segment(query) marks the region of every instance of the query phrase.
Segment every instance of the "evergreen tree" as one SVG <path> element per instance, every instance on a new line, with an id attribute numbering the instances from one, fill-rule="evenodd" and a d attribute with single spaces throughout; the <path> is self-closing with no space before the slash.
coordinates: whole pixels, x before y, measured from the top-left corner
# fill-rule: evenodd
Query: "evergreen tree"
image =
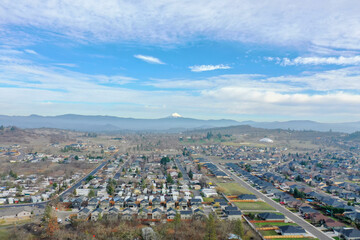
<path id="1" fill-rule="evenodd" d="M 89 192 L 88 197 L 91 198 L 95 197 L 95 195 L 96 195 L 94 190 L 92 188 Z"/>
<path id="2" fill-rule="evenodd" d="M 244 231 L 243 226 L 241 220 L 242 219 L 237 219 L 239 220 L 236 220 L 234 227 L 234 233 L 238 236 L 242 238 L 243 238 L 244 234 Z"/>
<path id="3" fill-rule="evenodd" d="M 166 182 L 167 180 L 167 183 L 172 184 L 174 183 L 174 181 L 169 173 L 167 176 Z"/>
<path id="4" fill-rule="evenodd" d="M 112 196 L 113 196 L 114 192 L 115 192 L 115 188 L 113 184 L 111 183 L 109 183 L 106 187 L 107 193 Z"/>
<path id="5" fill-rule="evenodd" d="M 217 240 L 216 228 L 215 219 L 213 215 L 214 214 L 209 214 L 209 217 L 207 221 L 206 230 L 206 234 L 204 240 Z"/>
<path id="6" fill-rule="evenodd" d="M 193 172 L 190 170 L 188 174 L 190 179 L 193 180 Z"/>
<path id="7" fill-rule="evenodd" d="M 175 215 L 173 223 L 174 227 L 174 238 L 172 239 L 176 240 L 177 239 L 176 234 L 177 236 L 177 229 L 180 227 L 181 223 L 181 217 L 179 213 L 175 213 L 177 214 Z"/>

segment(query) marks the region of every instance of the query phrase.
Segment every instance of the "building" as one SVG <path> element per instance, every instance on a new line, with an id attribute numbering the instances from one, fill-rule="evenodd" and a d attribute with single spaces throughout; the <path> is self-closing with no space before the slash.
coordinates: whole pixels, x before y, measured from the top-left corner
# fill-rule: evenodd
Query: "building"
<path id="1" fill-rule="evenodd" d="M 266 213 L 261 213 L 257 215 L 259 218 L 265 221 L 283 221 L 285 220 L 285 216 L 283 215 L 278 214 L 270 212 L 264 212 Z"/>
<path id="2" fill-rule="evenodd" d="M 300 235 L 305 236 L 309 235 L 307 233 L 302 227 L 298 226 L 294 226 L 288 225 L 290 226 L 279 226 L 279 231 L 281 235 L 289 236 L 292 235 Z"/>

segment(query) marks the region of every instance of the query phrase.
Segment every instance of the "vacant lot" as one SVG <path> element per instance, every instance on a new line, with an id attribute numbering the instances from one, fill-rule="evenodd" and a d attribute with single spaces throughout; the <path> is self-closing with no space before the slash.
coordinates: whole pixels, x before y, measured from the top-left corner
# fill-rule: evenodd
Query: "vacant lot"
<path id="1" fill-rule="evenodd" d="M 240 210 L 276 210 L 265 202 L 235 202 L 235 205 L 239 207 Z"/>
<path id="2" fill-rule="evenodd" d="M 223 189 L 223 190 L 226 195 L 232 195 L 247 194 L 251 194 L 251 192 L 246 189 L 242 187 L 238 184 L 234 182 L 225 183 L 217 182 L 216 181 L 217 186 Z"/>
<path id="3" fill-rule="evenodd" d="M 7 229 L 0 229 L 0 239 L 9 239 L 9 233 Z"/>

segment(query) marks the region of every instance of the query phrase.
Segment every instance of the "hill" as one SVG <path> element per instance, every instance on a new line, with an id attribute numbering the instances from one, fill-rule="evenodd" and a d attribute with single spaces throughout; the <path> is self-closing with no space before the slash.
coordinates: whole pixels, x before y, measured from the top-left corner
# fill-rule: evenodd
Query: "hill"
<path id="1" fill-rule="evenodd" d="M 72 114 L 55 116 L 41 116 L 37 115 L 23 116 L 12 116 L 0 115 L 0 125 L 9 126 L 16 126 L 22 128 L 53 128 L 70 130 L 98 132 L 123 131 L 146 131 L 179 132 L 196 129 L 204 129 L 218 127 L 225 127 L 242 125 L 246 125 L 258 128 L 269 129 L 274 129 L 309 130 L 327 132 L 331 131 L 336 132 L 352 133 L 360 130 L 360 122 L 338 123 L 322 123 L 313 121 L 301 120 L 278 122 L 262 122 L 246 121 L 240 122 L 233 120 L 224 119 L 216 120 L 205 120 L 181 117 L 178 113 L 169 117 L 156 119 L 146 119 L 128 118 L 109 116 L 88 116 Z"/>

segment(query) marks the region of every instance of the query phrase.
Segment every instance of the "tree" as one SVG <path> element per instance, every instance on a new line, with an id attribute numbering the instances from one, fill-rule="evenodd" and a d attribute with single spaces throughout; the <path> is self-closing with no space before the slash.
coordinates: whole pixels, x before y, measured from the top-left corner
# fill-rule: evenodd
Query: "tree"
<path id="1" fill-rule="evenodd" d="M 179 213 L 177 212 L 174 218 L 173 224 L 174 226 L 174 240 L 176 240 L 177 232 L 177 231 L 181 224 L 181 217 Z"/>
<path id="2" fill-rule="evenodd" d="M 209 216 L 207 222 L 206 229 L 206 233 L 204 239 L 205 240 L 217 240 L 216 230 L 215 221 L 213 214 L 209 214 Z"/>
<path id="3" fill-rule="evenodd" d="M 304 192 L 300 191 L 296 188 L 295 188 L 293 192 L 294 197 L 297 198 L 304 198 L 305 196 Z"/>
<path id="4" fill-rule="evenodd" d="M 95 178 L 93 175 L 89 175 L 86 179 L 85 182 L 87 183 L 91 181 L 91 180 Z"/>
<path id="5" fill-rule="evenodd" d="M 73 158 L 76 160 L 79 160 L 79 157 L 77 155 Z"/>
<path id="6" fill-rule="evenodd" d="M 242 219 L 239 219 L 235 221 L 234 229 L 234 233 L 238 236 L 240 236 L 242 239 L 244 235 L 244 231 L 243 226 L 241 220 Z"/>
<path id="7" fill-rule="evenodd" d="M 193 172 L 190 170 L 188 174 L 190 179 L 193 180 Z"/>
<path id="8" fill-rule="evenodd" d="M 53 184 L 53 188 L 56 189 L 58 185 L 56 182 L 54 183 Z"/>
<path id="9" fill-rule="evenodd" d="M 59 230 L 59 226 L 57 221 L 57 217 L 51 217 L 49 220 L 48 225 L 46 230 L 47 234 L 47 236 L 51 238 L 54 234 L 55 232 Z"/>
<path id="10" fill-rule="evenodd" d="M 182 172 L 179 172 L 178 174 L 178 178 L 182 178 L 183 177 Z"/>
<path id="11" fill-rule="evenodd" d="M 17 174 L 11 170 L 10 169 L 9 175 L 10 177 L 17 178 Z"/>
<path id="12" fill-rule="evenodd" d="M 106 187 L 107 193 L 112 196 L 114 194 L 115 190 L 115 188 L 113 184 L 111 183 L 109 183 Z"/>
<path id="13" fill-rule="evenodd" d="M 167 183 L 172 184 L 174 183 L 174 181 L 169 173 L 167 176 L 166 182 L 167 180 Z"/>
<path id="14" fill-rule="evenodd" d="M 293 195 L 296 199 L 298 197 L 299 193 L 298 189 L 296 187 L 293 192 Z"/>
<path id="15" fill-rule="evenodd" d="M 45 209 L 43 219 L 45 222 L 48 222 L 53 216 L 54 215 L 52 207 L 48 204 Z"/>
<path id="16" fill-rule="evenodd" d="M 89 192 L 88 197 L 91 198 L 95 197 L 96 195 L 94 190 L 92 188 Z"/>
<path id="17" fill-rule="evenodd" d="M 168 157 L 163 157 L 160 161 L 161 165 L 166 165 L 169 161 L 170 163 L 170 158 Z"/>

